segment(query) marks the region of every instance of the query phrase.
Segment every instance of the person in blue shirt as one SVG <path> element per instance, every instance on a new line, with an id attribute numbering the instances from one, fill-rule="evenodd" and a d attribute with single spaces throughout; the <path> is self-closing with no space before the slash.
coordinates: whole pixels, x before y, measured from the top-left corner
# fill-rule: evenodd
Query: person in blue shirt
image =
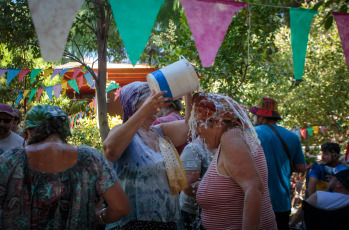
<path id="1" fill-rule="evenodd" d="M 275 214 L 278 229 L 289 229 L 289 216 L 291 212 L 290 182 L 291 172 L 291 165 L 293 165 L 296 172 L 305 172 L 306 170 L 305 160 L 301 146 L 300 138 L 294 133 L 276 124 L 281 118 L 277 110 L 277 102 L 270 98 L 263 97 L 261 103 L 257 106 L 251 107 L 250 112 L 255 115 L 254 117 L 255 129 L 257 133 L 267 160 L 268 172 L 268 186 L 273 210 Z M 285 151 L 281 140 L 272 128 L 276 130 L 288 147 L 290 159 Z"/>
<path id="2" fill-rule="evenodd" d="M 341 163 L 339 159 L 340 155 L 340 146 L 336 143 L 331 143 L 327 142 L 321 145 L 322 157 L 322 163 L 315 162 L 312 167 L 312 169 L 309 175 L 308 196 L 310 196 L 317 191 L 326 191 L 327 186 L 329 181 L 329 177 L 332 173 L 328 171 L 332 171 L 335 173 L 348 168 L 347 166 Z"/>

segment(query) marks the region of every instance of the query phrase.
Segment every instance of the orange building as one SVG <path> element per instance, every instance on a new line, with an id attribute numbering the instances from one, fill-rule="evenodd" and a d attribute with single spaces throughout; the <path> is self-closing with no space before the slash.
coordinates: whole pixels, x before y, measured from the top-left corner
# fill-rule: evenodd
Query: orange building
<path id="1" fill-rule="evenodd" d="M 107 63 L 107 87 L 111 82 L 115 82 L 117 84 L 121 87 L 135 81 L 146 81 L 146 75 L 157 70 L 156 68 L 145 65 L 137 65 L 133 66 L 130 64 L 125 64 Z M 67 96 L 73 100 L 81 100 L 85 99 L 92 100 L 93 97 L 95 97 L 95 88 L 91 89 L 87 83 L 85 78 L 83 78 L 83 84 L 79 90 L 80 94 L 79 94 L 68 85 L 66 93 L 67 93 Z M 116 94 L 116 89 L 107 93 L 107 110 L 109 114 L 113 116 L 117 114 L 122 116 L 123 112 L 119 98 L 114 101 Z M 62 68 L 64 69 L 69 68 L 73 68 L 64 73 L 64 79 L 68 81 L 73 78 L 74 68 L 83 68 L 80 63 L 76 62 L 72 62 L 64 65 L 55 67 L 56 68 Z M 92 67 L 94 71 L 98 73 L 97 63 L 93 65 L 88 62 L 88 66 Z M 83 74 L 81 72 L 77 77 Z"/>

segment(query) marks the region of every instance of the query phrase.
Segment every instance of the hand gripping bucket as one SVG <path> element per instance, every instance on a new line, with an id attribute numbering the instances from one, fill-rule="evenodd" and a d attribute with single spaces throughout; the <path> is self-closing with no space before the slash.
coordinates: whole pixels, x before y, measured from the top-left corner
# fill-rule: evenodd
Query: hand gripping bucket
<path id="1" fill-rule="evenodd" d="M 164 95 L 164 97 L 171 97 L 172 99 L 176 99 L 187 94 L 191 93 L 199 88 L 199 81 L 196 73 L 189 61 L 182 57 L 181 56 L 180 60 L 165 67 L 161 69 L 151 73 L 146 76 L 147 80 L 150 90 L 154 91 L 157 93 L 161 91 L 167 91 L 167 94 Z"/>

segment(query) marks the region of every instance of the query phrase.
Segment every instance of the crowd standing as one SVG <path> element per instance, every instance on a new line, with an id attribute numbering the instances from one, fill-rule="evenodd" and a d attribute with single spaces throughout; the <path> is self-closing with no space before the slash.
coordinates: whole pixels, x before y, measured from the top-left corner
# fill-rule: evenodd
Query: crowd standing
<path id="1" fill-rule="evenodd" d="M 103 154 L 88 146 L 76 146 L 68 144 L 66 140 L 71 135 L 67 115 L 61 108 L 50 105 L 37 105 L 27 113 L 21 130 L 21 113 L 7 104 L 0 104 L 0 229 L 201 229 L 290 229 L 302 220 L 302 207 L 293 217 L 290 223 L 291 203 L 291 176 L 293 172 L 305 172 L 306 166 L 299 136 L 276 124 L 281 118 L 275 100 L 263 97 L 261 103 L 248 110 L 253 114 L 254 127 L 245 107 L 226 95 L 210 93 L 199 93 L 185 95 L 185 116 L 181 115 L 182 105 L 181 100 L 163 97 L 167 92 L 151 92 L 146 82 L 134 82 L 123 87 L 120 92 L 120 99 L 123 109 L 123 124 L 113 127 L 103 144 Z M 340 149 L 337 143 L 325 143 L 321 146 L 322 162 L 313 165 L 309 175 L 309 196 L 306 200 L 309 204 L 326 209 L 334 209 L 349 205 L 349 170 L 346 164 L 340 161 Z"/>

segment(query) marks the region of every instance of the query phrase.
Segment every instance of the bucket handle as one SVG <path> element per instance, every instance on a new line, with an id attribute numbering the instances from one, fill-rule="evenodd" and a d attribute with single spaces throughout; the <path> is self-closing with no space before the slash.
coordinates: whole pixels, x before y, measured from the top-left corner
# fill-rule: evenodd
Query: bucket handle
<path id="1" fill-rule="evenodd" d="M 186 58 L 182 55 L 180 55 L 179 58 L 179 60 L 183 60 L 182 59 L 186 60 Z"/>

